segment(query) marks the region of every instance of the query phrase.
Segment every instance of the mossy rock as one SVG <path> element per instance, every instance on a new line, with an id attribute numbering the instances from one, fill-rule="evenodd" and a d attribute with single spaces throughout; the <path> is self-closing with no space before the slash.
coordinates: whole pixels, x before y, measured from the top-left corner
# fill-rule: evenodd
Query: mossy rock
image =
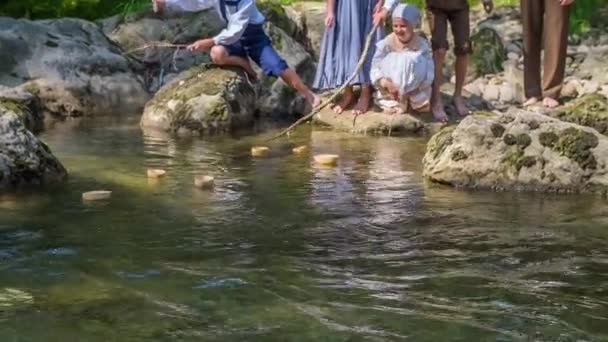
<path id="1" fill-rule="evenodd" d="M 498 138 L 502 137 L 505 131 L 505 127 L 497 123 L 493 123 L 490 128 L 494 137 Z"/>
<path id="2" fill-rule="evenodd" d="M 561 120 L 593 128 L 602 134 L 608 135 L 608 99 L 604 96 L 600 94 L 587 94 L 570 102 L 559 108 L 556 112 L 551 114 L 553 116 Z"/>
<path id="3" fill-rule="evenodd" d="M 432 136 L 427 145 L 427 153 L 431 154 L 433 158 L 439 157 L 445 150 L 445 149 L 451 145 L 453 141 L 452 134 L 456 127 L 457 126 L 449 126 L 444 128 L 438 132 L 433 136 Z"/>
<path id="4" fill-rule="evenodd" d="M 471 37 L 474 50 L 470 58 L 471 70 L 475 75 L 474 76 L 479 77 L 488 74 L 496 74 L 503 71 L 502 65 L 505 57 L 505 51 L 501 37 L 494 29 L 487 27 L 483 27 Z"/>
<path id="5" fill-rule="evenodd" d="M 559 141 L 552 147 L 562 155 L 577 162 L 582 169 L 595 169 L 597 166 L 597 162 L 591 150 L 599 145 L 599 139 L 595 134 L 578 129 L 578 128 L 571 127 L 562 131 L 559 136 Z"/>
<path id="6" fill-rule="evenodd" d="M 214 133 L 229 132 L 233 129 L 246 128 L 253 124 L 256 107 L 256 95 L 253 88 L 244 75 L 242 70 L 235 68 L 224 68 L 211 65 L 204 65 L 191 68 L 184 72 L 160 90 L 156 95 L 146 106 L 141 123 L 142 127 L 157 128 L 173 133 L 181 133 L 185 132 L 196 135 Z"/>

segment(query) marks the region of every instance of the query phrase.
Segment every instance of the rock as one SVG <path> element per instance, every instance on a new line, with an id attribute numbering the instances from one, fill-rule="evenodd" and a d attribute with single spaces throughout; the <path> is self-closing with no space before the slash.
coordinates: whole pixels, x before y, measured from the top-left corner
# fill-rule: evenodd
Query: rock
<path id="1" fill-rule="evenodd" d="M 76 19 L 65 19 L 33 21 L 22 19 L 17 20 L 3 17 L 0 21 L 0 83 L 12 87 L 22 85 L 24 89 L 38 97 L 45 112 L 63 117 L 68 116 L 107 114 L 130 114 L 140 111 L 149 97 L 128 59 L 122 56 L 120 50 L 108 40 L 99 27 L 90 22 Z"/>
<path id="2" fill-rule="evenodd" d="M 156 14 L 149 10 L 130 14 L 113 27 L 111 22 L 102 22 L 102 26 L 112 29 L 107 35 L 117 45 L 142 63 L 140 70 L 145 76 L 144 78 L 147 89 L 152 92 L 156 91 L 163 85 L 171 81 L 166 77 L 170 73 L 178 73 L 195 65 L 211 62 L 208 51 L 190 52 L 183 48 L 181 49 L 161 47 L 152 47 L 142 50 L 132 51 L 152 42 L 170 44 L 188 44 L 202 37 L 212 36 L 220 32 L 224 25 L 214 8 L 194 13 L 183 12 L 179 13 Z"/>
<path id="3" fill-rule="evenodd" d="M 566 82 L 565 82 L 561 92 L 563 97 L 571 97 L 576 98 L 579 94 L 578 90 L 580 86 L 580 82 L 578 80 L 574 79 Z"/>
<path id="4" fill-rule="evenodd" d="M 589 94 L 576 99 L 559 108 L 555 111 L 548 111 L 547 114 L 561 120 L 577 124 L 594 128 L 601 134 L 608 135 L 608 102 L 607 98 L 599 94 Z"/>
<path id="5" fill-rule="evenodd" d="M 499 89 L 500 95 L 500 99 L 499 101 L 503 103 L 511 103 L 515 102 L 515 92 L 510 84 L 504 84 L 500 86 L 500 91 Z"/>
<path id="6" fill-rule="evenodd" d="M 262 117 L 275 118 L 297 117 L 309 111 L 309 105 L 297 92 L 280 79 L 273 77 L 265 77 L 257 66 L 256 69 L 262 81 L 256 84 L 256 92 L 258 96 L 257 106 Z M 295 70 L 305 83 L 310 84 L 314 79 L 316 68 L 315 62 L 312 57 L 303 46 L 272 23 L 267 22 L 265 25 L 265 30 L 270 38 L 274 47 L 277 51 L 285 60 L 290 67 Z"/>
<path id="7" fill-rule="evenodd" d="M 286 14 L 302 27 L 299 31 L 305 31 L 307 34 L 307 41 L 301 42 L 305 47 L 308 46 L 316 61 L 319 57 L 320 48 L 325 29 L 324 20 L 326 11 L 324 2 L 306 1 L 293 3 L 292 5 L 286 7 Z"/>
<path id="8" fill-rule="evenodd" d="M 510 60 L 512 60 L 516 61 L 520 58 L 520 54 L 514 53 L 515 52 L 510 52 L 507 54 L 507 58 Z"/>
<path id="9" fill-rule="evenodd" d="M 486 101 L 494 102 L 499 100 L 500 96 L 500 86 L 492 84 L 488 84 L 485 88 L 483 93 L 482 96 Z"/>
<path id="10" fill-rule="evenodd" d="M 283 31 L 290 37 L 303 46 L 308 53 L 315 55 L 312 43 L 309 37 L 308 26 L 306 18 L 302 12 L 296 11 L 293 6 L 283 6 L 279 3 L 274 1 L 265 1 L 263 2 L 258 2 L 258 6 L 264 15 L 267 22 L 271 22 L 275 26 L 279 28 Z"/>
<path id="11" fill-rule="evenodd" d="M 236 68 L 223 68 L 206 65 L 194 67 L 184 72 L 171 82 L 163 87 L 146 105 L 140 124 L 145 129 L 154 129 L 174 133 L 192 135 L 200 135 L 229 132 L 241 128 L 249 128 L 253 125 L 256 108 L 256 96 L 254 90 L 245 77 L 244 72 Z"/>
<path id="12" fill-rule="evenodd" d="M 576 73 L 576 76 L 583 79 L 589 79 L 596 82 L 600 84 L 608 84 L 608 53 L 607 49 L 594 48 L 586 57 L 580 64 Z"/>
<path id="13" fill-rule="evenodd" d="M 0 189 L 12 189 L 27 186 L 33 186 L 44 185 L 57 182 L 62 181 L 67 177 L 67 173 L 65 169 L 61 164 L 52 154 L 48 146 L 38 139 L 28 130 L 24 126 L 20 118 L 12 109 L 8 109 L 0 104 Z"/>
<path id="14" fill-rule="evenodd" d="M 589 80 L 584 82 L 583 87 L 581 94 L 592 94 L 597 92 L 600 90 L 600 86 L 599 82 L 593 80 Z"/>
<path id="15" fill-rule="evenodd" d="M 501 37 L 495 30 L 489 27 L 481 27 L 471 38 L 474 49 L 473 53 L 470 58 L 470 68 L 472 72 L 474 72 L 476 77 L 488 74 L 495 74 L 502 71 L 502 65 L 505 55 L 505 51 Z"/>
<path id="16" fill-rule="evenodd" d="M 608 194 L 608 137 L 603 136 L 593 129 L 566 122 L 537 113 L 517 109 L 513 109 L 503 115 L 472 115 L 466 118 L 457 126 L 448 127 L 432 137 L 427 146 L 427 151 L 423 160 L 425 177 L 434 182 L 460 187 L 483 189 L 558 192 L 597 193 L 603 195 Z"/>
<path id="17" fill-rule="evenodd" d="M 5 87 L 0 85 L 0 107 L 1 107 L 18 115 L 26 128 L 35 134 L 41 131 L 44 126 L 44 118 L 39 99 L 32 94 L 22 89 Z"/>
<path id="18" fill-rule="evenodd" d="M 338 130 L 361 134 L 395 135 L 421 132 L 425 126 L 423 122 L 408 114 L 396 114 L 392 115 L 373 110 L 361 115 L 355 116 L 351 111 L 347 111 L 337 116 L 332 110 L 326 108 L 314 116 L 314 121 L 321 124 L 326 125 Z"/>

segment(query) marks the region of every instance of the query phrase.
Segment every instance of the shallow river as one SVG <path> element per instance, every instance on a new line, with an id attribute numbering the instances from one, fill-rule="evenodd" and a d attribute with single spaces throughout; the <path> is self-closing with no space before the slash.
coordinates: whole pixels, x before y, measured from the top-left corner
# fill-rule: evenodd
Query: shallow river
<path id="1" fill-rule="evenodd" d="M 608 205 L 594 197 L 459 191 L 422 182 L 421 165 L 425 141 L 420 138 L 382 138 L 356 137 L 303 128 L 293 137 L 272 143 L 272 155 L 252 160 L 248 149 L 266 136 L 173 140 L 141 134 L 136 120 L 91 119 L 61 124 L 41 136 L 70 171 L 68 184 L 39 193 L 0 194 L 0 341 L 416 341 L 608 341 Z M 341 159 L 337 168 L 319 169 L 310 161 L 313 153 L 338 153 Z M 112 200 L 101 203 L 82 203 L 81 192 L 101 189 L 113 190 Z M 215 175 L 215 190 L 201 191 L 192 186 L 196 174 Z M 151 167 L 166 169 L 168 175 L 158 183 L 147 180 L 145 173 Z M 308 143 L 311 153 L 292 156 L 290 147 Z"/>

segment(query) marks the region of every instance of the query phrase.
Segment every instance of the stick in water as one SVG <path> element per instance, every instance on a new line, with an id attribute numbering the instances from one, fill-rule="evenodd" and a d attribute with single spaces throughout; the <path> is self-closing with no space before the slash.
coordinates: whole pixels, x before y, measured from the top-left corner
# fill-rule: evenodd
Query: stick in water
<path id="1" fill-rule="evenodd" d="M 318 113 L 324 108 L 336 99 L 344 90 L 356 77 L 365 63 L 367 55 L 369 51 L 372 39 L 378 28 L 378 25 L 375 25 L 369 33 L 366 39 L 363 51 L 354 72 L 344 84 L 334 92 L 330 98 L 315 108 L 314 108 L 312 112 L 306 115 L 298 120 L 293 124 L 272 138 L 268 139 L 268 141 L 274 140 L 288 133 L 292 130 Z"/>

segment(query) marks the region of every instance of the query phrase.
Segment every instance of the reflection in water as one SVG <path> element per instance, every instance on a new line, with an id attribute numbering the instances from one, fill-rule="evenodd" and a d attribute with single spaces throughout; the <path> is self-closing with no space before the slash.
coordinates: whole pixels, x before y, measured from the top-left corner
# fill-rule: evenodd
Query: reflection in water
<path id="1" fill-rule="evenodd" d="M 419 167 L 425 143 L 422 139 L 357 137 L 321 131 L 301 131 L 287 140 L 273 142 L 268 158 L 251 158 L 248 148 L 260 142 L 260 136 L 178 140 L 152 133 L 141 134 L 136 120 L 101 119 L 60 125 L 43 136 L 70 171 L 69 184 L 39 193 L 20 192 L 0 195 L 0 340 L 50 341 L 247 340 L 323 340 L 512 341 L 596 341 L 608 339 L 608 210 L 604 202 L 595 198 L 513 193 L 469 192 L 423 183 Z M 105 203 L 82 203 L 81 192 L 101 188 L 113 190 L 112 200 Z M 337 153 L 341 158 L 336 168 L 318 168 L 311 159 L 316 153 Z M 214 191 L 204 191 L 193 187 L 193 176 L 204 173 L 217 178 Z M 145 174 L 148 167 L 168 170 L 165 178 L 150 183 Z M 311 152 L 293 156 L 291 147 L 308 144 Z"/>

